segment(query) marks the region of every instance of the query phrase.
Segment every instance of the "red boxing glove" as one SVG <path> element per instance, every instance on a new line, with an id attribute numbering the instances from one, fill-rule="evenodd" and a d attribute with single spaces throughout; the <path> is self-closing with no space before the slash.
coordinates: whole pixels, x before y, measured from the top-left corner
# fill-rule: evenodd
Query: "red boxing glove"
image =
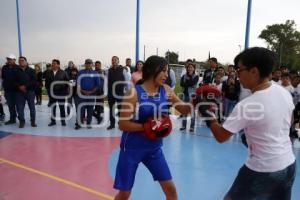
<path id="1" fill-rule="evenodd" d="M 218 108 L 219 103 L 221 95 L 221 91 L 220 91 L 215 87 L 207 84 L 202 86 L 197 89 L 193 101 L 194 106 L 197 106 L 198 112 L 200 115 L 200 116 L 204 117 L 208 127 L 209 125 L 210 127 L 210 122 L 212 119 L 216 119 L 216 117 L 214 114 Z"/>
<path id="2" fill-rule="evenodd" d="M 220 97 L 221 97 L 221 91 L 215 87 L 207 84 L 208 85 L 204 85 L 198 88 L 197 89 L 195 93 L 195 97 L 196 97 L 200 96 L 203 98 L 201 99 L 206 99 L 207 102 L 211 101 L 213 102 Z M 198 103 L 196 99 L 197 98 L 194 98 L 194 105 Z"/>
<path id="3" fill-rule="evenodd" d="M 148 118 L 144 124 L 143 123 L 144 130 L 144 136 L 151 140 L 154 140 L 168 136 L 171 133 L 172 129 L 172 123 L 168 115 L 162 115 L 161 118 L 155 119 L 152 117 Z"/>

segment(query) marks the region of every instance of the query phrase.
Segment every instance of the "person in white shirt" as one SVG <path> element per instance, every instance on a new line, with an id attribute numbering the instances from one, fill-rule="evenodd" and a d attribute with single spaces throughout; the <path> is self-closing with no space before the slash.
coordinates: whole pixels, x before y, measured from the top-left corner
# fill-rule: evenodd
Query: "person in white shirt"
<path id="1" fill-rule="evenodd" d="M 296 124 L 300 122 L 300 83 L 300 75 L 296 75 L 296 76 L 292 78 L 291 85 L 293 86 L 294 90 L 293 95 L 292 93 L 293 99 L 293 100 L 295 107 L 293 115 L 293 123 L 291 127 L 290 137 L 291 137 L 293 141 L 294 138 L 298 138 L 300 140 L 298 133 L 298 132 L 296 129 Z"/>
<path id="2" fill-rule="evenodd" d="M 281 77 L 281 86 L 285 88 L 291 95 L 294 93 L 294 88 L 291 84 L 290 82 L 290 78 L 289 73 L 283 73 Z"/>
<path id="3" fill-rule="evenodd" d="M 222 91 L 222 83 L 223 83 L 222 79 L 222 75 L 221 74 L 217 74 L 214 79 L 212 85 L 216 87 L 221 91 Z"/>
<path id="4" fill-rule="evenodd" d="M 294 77 L 293 77 L 291 81 L 291 85 L 292 85 L 294 90 L 293 95 L 292 93 L 294 105 L 296 105 L 298 103 L 299 99 L 299 94 L 300 94 L 298 90 L 298 88 L 300 85 L 299 86 L 300 80 L 300 76 L 298 75 Z"/>
<path id="5" fill-rule="evenodd" d="M 225 71 L 224 67 L 220 66 L 218 68 L 218 73 L 221 77 L 221 82 L 227 81 L 228 77 L 225 73 Z"/>
<path id="6" fill-rule="evenodd" d="M 282 71 L 279 69 L 275 69 L 272 73 L 272 81 L 270 82 L 275 83 L 276 83 L 280 85 L 281 85 L 281 79 Z"/>
<path id="7" fill-rule="evenodd" d="M 206 121 L 217 141 L 221 143 L 227 140 L 233 135 L 244 129 L 246 135 L 248 146 L 248 157 L 245 164 L 240 170 L 233 184 L 224 198 L 224 200 L 239 200 L 243 199 L 252 200 L 256 199 L 273 200 L 290 200 L 293 183 L 296 175 L 295 168 L 295 159 L 289 134 L 294 106 L 291 95 L 285 89 L 278 85 L 270 83 L 269 77 L 275 64 L 275 54 L 267 49 L 259 47 L 254 47 L 241 52 L 235 59 L 235 63 L 238 67 L 238 76 L 243 87 L 251 90 L 253 94 L 239 102 L 234 108 L 233 111 L 226 120 L 223 125 L 219 124 L 214 114 L 205 107 L 200 106 L 199 111 Z"/>

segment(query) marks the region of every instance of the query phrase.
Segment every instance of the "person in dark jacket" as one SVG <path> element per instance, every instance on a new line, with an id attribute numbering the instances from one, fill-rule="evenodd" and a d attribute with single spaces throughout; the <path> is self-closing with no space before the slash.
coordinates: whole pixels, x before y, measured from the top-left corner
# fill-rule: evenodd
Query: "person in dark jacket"
<path id="1" fill-rule="evenodd" d="M 97 94 L 96 103 L 93 114 L 93 116 L 97 119 L 97 123 L 100 124 L 102 122 L 104 115 L 103 117 L 104 111 L 104 83 L 102 80 L 101 84 L 102 83 L 99 87 L 96 93 Z M 95 70 L 101 77 L 99 78 L 104 79 L 105 75 L 105 71 L 102 69 L 101 68 L 101 63 L 100 61 L 96 61 L 95 64 Z"/>
<path id="2" fill-rule="evenodd" d="M 36 127 L 36 113 L 34 101 L 35 97 L 36 81 L 36 75 L 35 70 L 29 67 L 27 61 L 26 57 L 21 56 L 20 58 L 19 56 L 19 64 L 20 66 L 17 71 L 16 76 L 16 84 L 17 88 L 16 97 L 16 101 L 18 117 L 20 124 L 19 123 L 19 128 L 24 128 L 25 125 L 24 110 L 26 102 L 28 103 L 28 106 L 30 110 L 30 115 L 31 125 L 32 127 Z"/>
<path id="3" fill-rule="evenodd" d="M 52 83 L 50 83 L 52 72 L 51 68 L 51 64 L 49 62 L 46 66 L 46 70 L 43 73 L 43 78 L 45 81 L 45 87 L 47 92 L 48 98 L 48 107 L 50 107 L 50 84 Z"/>
<path id="4" fill-rule="evenodd" d="M 3 99 L 2 94 L 3 96 L 2 87 L 2 74 L 1 76 L 2 70 L 2 66 L 0 66 L 0 125 L 1 125 L 5 118 L 5 115 L 3 107 Z"/>
<path id="5" fill-rule="evenodd" d="M 69 61 L 68 64 L 68 66 L 65 70 L 65 71 L 70 78 L 71 74 L 71 71 L 74 69 L 76 69 L 76 67 L 74 63 L 72 62 L 74 61 Z"/>
<path id="6" fill-rule="evenodd" d="M 35 67 L 36 78 L 37 78 L 35 90 L 36 101 L 36 105 L 41 105 L 42 103 L 42 96 L 43 80 L 43 75 L 41 71 L 40 65 L 38 64 L 36 64 Z"/>
<path id="7" fill-rule="evenodd" d="M 208 63 L 210 67 L 209 69 L 205 70 L 203 78 L 203 83 L 205 84 L 212 83 L 212 82 L 214 78 L 217 73 L 218 67 L 217 59 L 213 57 L 208 60 Z"/>
<path id="8" fill-rule="evenodd" d="M 67 74 L 70 80 L 68 81 L 70 81 L 70 85 L 74 86 L 75 83 L 76 85 L 76 80 L 78 72 L 78 71 L 74 63 L 72 62 L 74 61 L 70 61 L 68 62 L 68 66 L 65 70 L 65 71 Z M 76 95 L 72 94 L 76 92 L 77 91 L 71 90 L 71 87 L 69 91 L 69 99 L 68 97 L 67 101 L 69 105 L 67 107 L 67 114 L 70 115 L 71 109 L 71 108 L 73 105 L 73 97 Z M 75 71 L 76 73 L 75 79 L 74 80 L 74 75 Z M 75 103 L 75 98 L 74 101 Z"/>
<path id="9" fill-rule="evenodd" d="M 15 82 L 16 78 L 16 71 L 17 71 L 19 67 L 16 63 L 16 59 L 15 55 L 12 54 L 7 57 L 7 61 L 6 65 L 3 66 L 2 71 L 2 77 L 3 83 L 2 83 L 4 91 L 4 95 L 8 106 L 10 115 L 10 119 L 6 122 L 5 121 L 5 125 L 15 124 L 17 115 L 16 110 L 16 92 L 17 90 Z"/>
<path id="10" fill-rule="evenodd" d="M 228 77 L 227 81 L 224 81 L 222 85 L 222 90 L 224 98 L 224 116 L 227 117 L 228 117 L 237 103 L 238 102 L 241 89 L 240 84 L 236 77 L 236 73 L 235 72 L 231 72 L 228 76 Z"/>
<path id="11" fill-rule="evenodd" d="M 66 97 L 68 93 L 69 78 L 68 77 L 66 72 L 60 69 L 60 61 L 56 59 L 52 59 L 52 66 L 51 73 L 49 73 L 50 93 L 50 97 L 51 117 L 51 121 L 48 125 L 48 126 L 52 126 L 56 124 L 55 120 L 56 116 L 56 104 L 58 103 L 60 111 L 60 115 L 61 121 L 62 126 L 66 126 L 65 117 L 65 107 Z"/>
<path id="12" fill-rule="evenodd" d="M 180 85 L 183 89 L 183 101 L 186 102 L 190 102 L 192 98 L 192 96 L 195 92 L 198 83 L 199 77 L 195 72 L 195 65 L 191 63 L 187 65 L 186 70 L 187 71 L 186 74 L 181 77 Z M 195 124 L 195 113 L 192 113 L 191 119 L 190 132 L 194 132 Z M 182 121 L 182 128 L 181 126 L 180 130 L 183 131 L 186 129 L 187 121 L 186 116 L 182 116 L 184 117 Z"/>
<path id="13" fill-rule="evenodd" d="M 77 68 L 74 68 L 70 70 L 69 82 L 70 86 L 70 87 L 68 91 L 70 96 L 68 99 L 69 106 L 67 106 L 67 111 L 68 115 L 70 114 L 73 103 L 74 101 L 75 109 L 75 110 L 77 114 L 78 98 L 77 91 L 77 87 L 76 80 L 78 75 L 78 71 Z"/>
<path id="14" fill-rule="evenodd" d="M 112 65 L 110 69 L 108 71 L 108 100 L 109 106 L 110 122 L 110 126 L 106 129 L 109 130 L 115 128 L 115 115 L 114 108 L 115 110 L 115 105 L 117 105 L 119 111 L 120 109 L 120 103 L 124 94 L 124 91 L 126 84 L 124 84 L 126 71 L 123 67 L 119 65 L 119 59 L 117 56 L 113 56 L 112 59 Z"/>

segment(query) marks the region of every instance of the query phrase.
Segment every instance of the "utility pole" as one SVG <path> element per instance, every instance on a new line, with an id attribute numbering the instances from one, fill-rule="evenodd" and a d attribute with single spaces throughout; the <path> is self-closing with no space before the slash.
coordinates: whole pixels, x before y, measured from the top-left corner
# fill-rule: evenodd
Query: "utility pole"
<path id="1" fill-rule="evenodd" d="M 249 42 L 250 26 L 251 18 L 251 14 L 252 0 L 248 0 L 247 16 L 246 27 L 245 42 L 244 48 L 247 49 L 249 48 Z"/>
<path id="2" fill-rule="evenodd" d="M 17 22 L 18 38 L 19 55 L 20 56 L 22 56 L 22 41 L 21 34 L 20 23 L 19 8 L 19 0 L 16 0 L 16 6 Z"/>
<path id="3" fill-rule="evenodd" d="M 140 43 L 139 39 L 140 29 L 139 31 L 140 19 L 140 0 L 137 0 L 136 15 L 136 64 L 139 59 L 139 41 Z"/>

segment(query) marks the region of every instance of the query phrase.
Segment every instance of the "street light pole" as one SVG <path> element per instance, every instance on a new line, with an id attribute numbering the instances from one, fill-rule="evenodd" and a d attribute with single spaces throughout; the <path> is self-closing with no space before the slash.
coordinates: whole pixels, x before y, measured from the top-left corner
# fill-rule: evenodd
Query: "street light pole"
<path id="1" fill-rule="evenodd" d="M 144 61 L 145 63 L 146 51 L 146 45 L 144 45 Z"/>
<path id="2" fill-rule="evenodd" d="M 245 42 L 244 48 L 246 49 L 249 48 L 249 42 L 250 26 L 251 18 L 251 14 L 252 0 L 248 0 L 247 16 L 246 27 Z"/>
<path id="3" fill-rule="evenodd" d="M 137 0 L 136 15 L 136 64 L 139 59 L 139 33 L 140 29 L 139 31 L 140 19 L 140 0 Z"/>
<path id="4" fill-rule="evenodd" d="M 239 52 L 241 52 L 241 49 L 242 45 L 238 45 L 239 47 Z"/>
<path id="5" fill-rule="evenodd" d="M 22 56 L 22 42 L 21 35 L 20 24 L 19 9 L 19 0 L 16 0 L 16 5 L 17 21 L 18 37 L 18 42 L 19 52 L 19 56 Z"/>

